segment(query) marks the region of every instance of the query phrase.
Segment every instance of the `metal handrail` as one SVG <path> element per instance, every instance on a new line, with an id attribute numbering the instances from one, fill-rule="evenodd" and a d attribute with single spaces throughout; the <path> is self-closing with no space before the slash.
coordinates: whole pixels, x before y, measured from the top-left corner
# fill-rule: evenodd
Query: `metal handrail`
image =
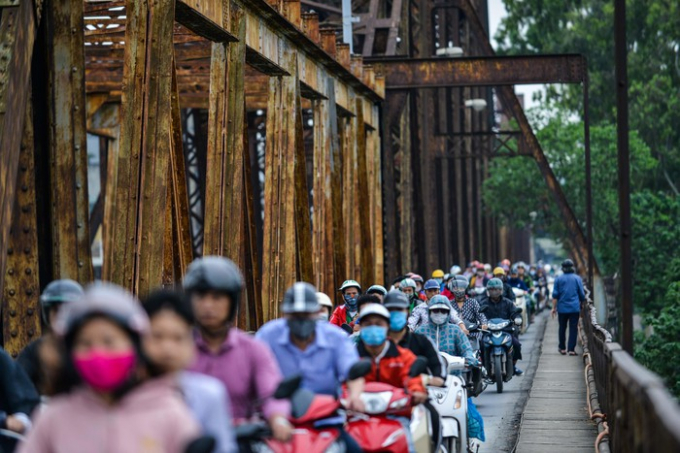
<path id="1" fill-rule="evenodd" d="M 589 385 L 593 379 L 596 392 L 595 398 L 591 398 L 598 406 L 604 417 L 592 417 L 598 424 L 599 434 L 597 442 L 603 453 L 607 448 L 614 452 L 629 453 L 644 451 L 657 452 L 680 452 L 680 406 L 666 388 L 661 378 L 640 364 L 617 343 L 612 340 L 612 335 L 597 322 L 596 311 L 590 296 L 590 292 L 586 290 L 587 299 L 581 314 L 581 325 L 585 334 L 584 347 L 587 351 L 587 368 L 592 369 L 592 375 L 587 369 Z"/>

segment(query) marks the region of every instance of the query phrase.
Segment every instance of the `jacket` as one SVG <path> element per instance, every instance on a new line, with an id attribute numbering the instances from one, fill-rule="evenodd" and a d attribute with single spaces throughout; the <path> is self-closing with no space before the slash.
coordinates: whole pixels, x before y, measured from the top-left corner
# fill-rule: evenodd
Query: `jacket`
<path id="1" fill-rule="evenodd" d="M 419 327 L 415 333 L 424 335 L 430 339 L 435 345 L 439 351 L 455 356 L 465 358 L 471 363 L 476 364 L 476 360 L 472 348 L 468 339 L 461 329 L 456 325 L 448 323 L 439 326 L 430 323 Z"/>
<path id="2" fill-rule="evenodd" d="M 517 312 L 517 309 L 512 301 L 504 297 L 502 297 L 500 302 L 492 302 L 487 295 L 483 295 L 479 300 L 480 310 L 485 315 L 488 320 L 499 318 L 507 320 L 512 320 Z"/>
<path id="3" fill-rule="evenodd" d="M 428 362 L 428 370 L 432 376 L 440 377 L 444 377 L 442 363 L 438 352 L 431 341 L 426 336 L 412 332 L 407 328 L 405 333 L 398 345 L 403 348 L 410 350 L 414 355 L 426 358 Z"/>
<path id="4" fill-rule="evenodd" d="M 455 298 L 454 294 L 447 288 L 443 288 L 445 289 L 441 290 L 440 294 L 448 298 L 450 300 L 448 301 L 453 301 Z"/>
<path id="5" fill-rule="evenodd" d="M 529 291 L 529 288 L 523 279 L 519 278 L 510 278 L 507 280 L 507 284 L 514 288 L 517 288 L 525 291 Z"/>
<path id="6" fill-rule="evenodd" d="M 409 350 L 398 346 L 389 339 L 386 343 L 386 348 L 381 355 L 374 359 L 370 356 L 364 344 L 360 339 L 357 348 L 360 357 L 365 358 L 370 358 L 372 362 L 372 367 L 370 373 L 364 377 L 367 382 L 380 382 L 389 384 L 399 388 L 406 388 L 411 392 L 426 392 L 421 377 L 409 378 L 409 372 L 411 367 L 416 360 L 416 356 Z"/>
<path id="7" fill-rule="evenodd" d="M 353 327 L 358 316 L 358 311 L 354 317 L 348 317 L 347 308 L 344 304 L 335 308 L 332 314 L 329 322 L 339 327 L 340 327 L 344 324 L 348 324 Z"/>
<path id="8" fill-rule="evenodd" d="M 89 388 L 81 387 L 66 395 L 54 397 L 46 408 L 37 414 L 36 421 L 25 442 L 19 446 L 19 453 L 81 453 L 104 452 L 165 453 L 182 453 L 190 441 L 200 436 L 200 428 L 183 401 L 178 388 L 171 380 L 163 378 L 148 381 L 133 389 L 114 405 L 107 405 Z"/>
<path id="9" fill-rule="evenodd" d="M 552 298 L 557 300 L 557 309 L 558 313 L 578 313 L 580 310 L 580 303 L 585 301 L 585 295 L 581 278 L 574 273 L 565 273 L 557 278 L 554 283 Z"/>
<path id="10" fill-rule="evenodd" d="M 512 286 L 510 286 L 507 282 L 503 282 L 503 291 L 502 296 L 514 302 L 516 298 L 514 291 L 512 290 Z"/>
<path id="11" fill-rule="evenodd" d="M 423 302 L 415 308 L 408 318 L 408 326 L 410 330 L 414 331 L 421 325 L 429 323 L 429 315 L 427 302 Z M 462 321 L 455 310 L 451 310 L 450 322 L 457 325 L 461 323 Z"/>

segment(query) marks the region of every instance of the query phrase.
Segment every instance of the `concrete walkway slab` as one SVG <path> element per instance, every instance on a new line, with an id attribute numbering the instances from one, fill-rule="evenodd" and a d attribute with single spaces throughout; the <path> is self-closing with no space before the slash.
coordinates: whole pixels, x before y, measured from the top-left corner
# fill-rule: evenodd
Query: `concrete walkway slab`
<path id="1" fill-rule="evenodd" d="M 584 370 L 580 347 L 576 348 L 580 356 L 564 356 L 559 354 L 557 337 L 558 327 L 557 320 L 549 319 L 543 340 L 541 354 L 527 403 L 524 409 L 516 453 L 554 453 L 593 452 L 597 429 L 595 423 L 588 419 Z"/>

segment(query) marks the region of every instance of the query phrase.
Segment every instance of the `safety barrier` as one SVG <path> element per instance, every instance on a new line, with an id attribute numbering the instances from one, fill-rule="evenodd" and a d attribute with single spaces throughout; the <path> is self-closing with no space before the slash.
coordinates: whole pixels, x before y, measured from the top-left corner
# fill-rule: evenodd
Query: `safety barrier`
<path id="1" fill-rule="evenodd" d="M 589 296 L 581 314 L 581 331 L 584 348 L 586 365 L 586 378 L 589 388 L 589 406 L 591 418 L 598 423 L 599 434 L 595 445 L 596 451 L 603 453 L 610 451 L 619 453 L 660 452 L 680 452 L 680 406 L 668 391 L 663 382 L 658 376 L 641 365 L 617 343 L 612 341 L 610 333 L 598 324 L 595 314 L 595 308 Z M 678 360 L 675 356 L 668 360 Z"/>

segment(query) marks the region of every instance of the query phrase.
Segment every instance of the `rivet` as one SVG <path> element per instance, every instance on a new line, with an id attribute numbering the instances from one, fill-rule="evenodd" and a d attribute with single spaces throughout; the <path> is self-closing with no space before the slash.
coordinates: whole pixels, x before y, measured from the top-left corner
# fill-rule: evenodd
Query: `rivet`
<path id="1" fill-rule="evenodd" d="M 34 333 L 34 330 L 32 329 L 31 328 L 28 332 L 28 336 L 31 337 L 33 337 Z"/>
<path id="2" fill-rule="evenodd" d="M 22 212 L 26 213 L 29 212 L 30 209 L 29 206 L 23 206 L 22 208 Z"/>
<path id="3" fill-rule="evenodd" d="M 34 310 L 33 308 L 29 308 L 28 310 L 27 308 L 27 315 L 31 316 L 32 314 L 33 316 Z"/>
<path id="4" fill-rule="evenodd" d="M 30 275 L 32 274 L 32 270 L 29 268 L 25 269 L 25 271 L 26 275 Z"/>
<path id="5" fill-rule="evenodd" d="M 18 357 L 18 353 L 16 352 L 12 352 L 11 354 L 13 358 L 17 358 Z"/>
<path id="6" fill-rule="evenodd" d="M 74 105 L 74 110 L 77 111 L 79 111 L 79 107 L 77 104 L 75 107 Z"/>
<path id="7" fill-rule="evenodd" d="M 76 73 L 78 69 L 76 69 L 78 68 L 74 66 L 73 68 L 72 66 L 72 72 L 75 73 Z"/>
<path id="8" fill-rule="evenodd" d="M 20 168 L 22 172 L 26 172 L 27 171 L 27 167 L 22 165 Z"/>
<path id="9" fill-rule="evenodd" d="M 26 226 L 23 228 L 23 232 L 25 233 L 29 233 L 30 232 L 30 228 Z"/>
<path id="10" fill-rule="evenodd" d="M 12 309 L 14 310 L 10 310 L 10 316 L 12 317 L 16 316 L 16 310 Z"/>
<path id="11" fill-rule="evenodd" d="M 29 288 L 25 291 L 26 295 L 31 296 L 33 294 L 33 290 Z M 31 310 L 30 308 L 29 310 Z"/>
<path id="12" fill-rule="evenodd" d="M 22 185 L 21 190 L 24 192 L 28 191 L 28 186 L 26 185 Z"/>
<path id="13" fill-rule="evenodd" d="M 12 330 L 11 332 L 11 336 L 14 337 L 16 337 L 18 333 L 17 332 L 16 330 Z"/>
<path id="14" fill-rule="evenodd" d="M 80 149 L 80 145 L 77 145 L 77 143 L 74 147 L 76 151 L 79 151 Z"/>
<path id="15" fill-rule="evenodd" d="M 77 228 L 80 228 L 78 229 L 82 228 L 83 225 L 82 222 L 78 222 L 77 224 Z"/>
<path id="16" fill-rule="evenodd" d="M 83 261 L 78 261 L 78 266 L 82 268 L 84 265 Z"/>
<path id="17" fill-rule="evenodd" d="M 27 248 L 23 248 L 25 249 L 23 250 L 25 254 L 30 254 L 30 250 L 31 251 L 29 247 L 25 247 Z"/>
<path id="18" fill-rule="evenodd" d="M 7 254 L 10 255 L 14 254 L 13 253 L 13 249 L 11 248 L 10 248 L 7 250 Z"/>
<path id="19" fill-rule="evenodd" d="M 81 184 L 80 183 L 76 183 L 76 189 L 80 189 L 81 188 Z"/>
<path id="20" fill-rule="evenodd" d="M 8 272 L 9 275 L 14 275 L 14 271 L 13 269 L 9 269 Z"/>

